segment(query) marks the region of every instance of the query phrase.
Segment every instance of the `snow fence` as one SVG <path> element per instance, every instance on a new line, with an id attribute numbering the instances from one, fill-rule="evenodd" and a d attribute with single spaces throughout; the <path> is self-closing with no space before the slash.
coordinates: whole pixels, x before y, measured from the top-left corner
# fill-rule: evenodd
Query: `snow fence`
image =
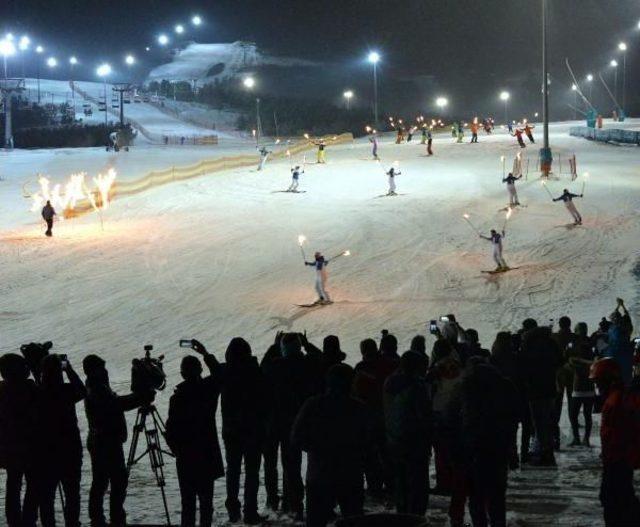
<path id="1" fill-rule="evenodd" d="M 620 129 L 597 129 L 584 126 L 577 127 L 571 127 L 569 132 L 571 136 L 581 137 L 592 140 L 609 143 L 640 145 L 640 132 Z"/>
<path id="2" fill-rule="evenodd" d="M 184 166 L 173 166 L 163 170 L 149 172 L 137 180 L 127 181 L 116 181 L 110 191 L 110 200 L 118 196 L 127 196 L 137 194 L 156 187 L 170 183 L 189 179 L 217 172 L 250 166 L 257 166 L 259 160 L 257 154 L 230 156 L 213 159 L 206 159 L 192 165 Z M 299 142 L 271 155 L 275 159 L 287 157 L 287 152 L 292 156 L 316 148 L 314 144 L 306 140 Z M 65 210 L 64 217 L 72 217 L 81 215 L 93 210 L 90 201 L 86 199 L 77 202 L 74 209 Z M 352 133 L 345 133 L 338 135 L 334 135 L 321 138 L 314 138 L 314 140 L 322 140 L 328 145 L 351 143 L 353 139 Z M 99 201 L 99 194 L 95 198 Z"/>

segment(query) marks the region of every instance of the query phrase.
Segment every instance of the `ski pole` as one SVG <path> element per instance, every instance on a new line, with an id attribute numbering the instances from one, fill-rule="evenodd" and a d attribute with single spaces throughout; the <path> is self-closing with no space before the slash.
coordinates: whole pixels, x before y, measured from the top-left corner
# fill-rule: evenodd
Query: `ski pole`
<path id="1" fill-rule="evenodd" d="M 464 219 L 475 232 L 479 235 L 480 235 L 480 231 L 476 228 L 470 220 L 469 214 L 466 213 L 462 215 Z"/>

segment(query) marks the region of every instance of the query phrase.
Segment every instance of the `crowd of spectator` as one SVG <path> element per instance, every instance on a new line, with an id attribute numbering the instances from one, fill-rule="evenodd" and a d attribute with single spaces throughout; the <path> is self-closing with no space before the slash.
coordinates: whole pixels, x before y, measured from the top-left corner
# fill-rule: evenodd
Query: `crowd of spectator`
<path id="1" fill-rule="evenodd" d="M 326 526 L 337 518 L 363 515 L 365 497 L 393 507 L 397 513 L 427 516 L 430 494 L 450 496 L 449 516 L 452 527 L 464 526 L 466 507 L 474 527 L 505 526 L 508 471 L 523 466 L 556 468 L 555 452 L 562 447 L 591 447 L 592 412 L 602 411 L 601 431 L 603 472 L 600 498 L 607 527 L 630 525 L 629 518 L 640 519 L 640 505 L 634 493 L 633 470 L 640 467 L 640 377 L 635 377 L 631 318 L 620 298 L 614 312 L 591 334 L 583 321 L 573 327 L 569 317 L 560 317 L 557 329 L 528 318 L 516 332 L 498 332 L 490 349 L 483 348 L 476 330 L 462 327 L 453 314 L 441 318 L 432 332 L 436 339 L 429 354 L 424 335 L 414 337 L 407 352 L 399 353 L 397 338 L 385 330 L 378 341 L 368 338 L 360 343 L 361 360 L 353 367 L 346 364 L 338 336 L 328 335 L 318 348 L 301 333 L 279 333 L 259 362 L 244 338 L 232 338 L 221 362 L 196 339 L 190 342 L 193 353 L 183 357 L 179 371 L 183 379 L 170 397 L 165 440 L 175 457 L 181 500 L 181 525 L 209 527 L 213 522 L 214 481 L 226 477 L 226 505 L 229 521 L 255 525 L 266 522 L 259 505 L 260 472 L 263 467 L 267 510 L 288 515 L 310 527 Z M 65 526 L 80 527 L 80 487 L 83 450 L 75 406 L 83 400 L 88 424 L 87 444 L 92 477 L 87 510 L 92 527 L 125 527 L 128 472 L 123 449 L 129 435 L 124 412 L 151 405 L 156 392 L 148 386 L 120 396 L 111 389 L 106 361 L 93 353 L 83 358 L 84 382 L 64 355 L 51 354 L 45 345 L 23 345 L 23 355 L 11 352 L 0 357 L 0 465 L 6 472 L 5 512 L 8 527 L 35 527 L 38 517 L 43 527 L 55 526 L 54 504 L 58 487 L 63 495 Z M 565 407 L 571 423 L 572 442 L 562 446 L 559 423 Z M 216 418 L 219 400 L 221 408 L 221 449 Z M 109 524 L 102 506 L 109 487 Z M 306 478 L 302 476 L 303 452 L 307 455 Z M 429 476 L 433 452 L 435 487 Z M 240 473 L 244 472 L 244 489 L 240 499 Z"/>

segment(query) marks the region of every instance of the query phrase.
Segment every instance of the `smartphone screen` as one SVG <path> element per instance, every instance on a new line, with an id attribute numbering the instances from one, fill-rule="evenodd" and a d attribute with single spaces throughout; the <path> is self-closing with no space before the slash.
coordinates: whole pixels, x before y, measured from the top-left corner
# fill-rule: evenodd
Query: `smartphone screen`
<path id="1" fill-rule="evenodd" d="M 449 322 L 449 318 L 446 316 L 441 316 L 440 319 L 441 322 Z"/>
<path id="2" fill-rule="evenodd" d="M 429 330 L 431 334 L 434 334 L 438 331 L 437 322 L 436 320 L 431 320 L 429 326 Z"/>
<path id="3" fill-rule="evenodd" d="M 192 348 L 192 340 L 190 339 L 181 339 L 179 342 L 179 346 L 182 348 Z"/>

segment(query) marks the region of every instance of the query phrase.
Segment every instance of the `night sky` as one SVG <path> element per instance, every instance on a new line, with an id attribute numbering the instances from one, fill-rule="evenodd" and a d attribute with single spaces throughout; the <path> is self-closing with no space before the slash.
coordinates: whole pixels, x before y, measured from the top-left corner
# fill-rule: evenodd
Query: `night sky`
<path id="1" fill-rule="evenodd" d="M 502 88 L 511 91 L 513 112 L 529 113 L 539 110 L 540 62 L 540 0 L 219 0 L 204 2 L 178 2 L 163 0 L 3 0 L 0 4 L 0 29 L 20 35 L 25 32 L 61 59 L 75 53 L 88 67 L 77 75 L 91 80 L 95 66 L 101 59 L 116 63 L 127 51 L 144 58 L 135 73 L 142 79 L 147 69 L 164 61 L 159 52 L 144 53 L 145 45 L 155 45 L 155 38 L 162 30 L 170 34 L 175 23 L 182 22 L 187 28 L 191 14 L 201 14 L 206 24 L 189 34 L 198 42 L 230 42 L 241 39 L 254 41 L 265 52 L 320 61 L 329 85 L 335 85 L 335 96 L 348 86 L 366 99 L 370 90 L 370 66 L 362 60 L 369 49 L 378 49 L 384 58 L 380 65 L 381 92 L 385 106 L 394 111 L 407 106 L 429 108 L 436 94 L 445 94 L 451 101 L 451 112 L 498 112 L 501 107 L 496 95 Z M 549 0 L 550 12 L 552 95 L 558 117 L 568 117 L 565 102 L 572 102 L 571 82 L 563 62 L 568 55 L 578 76 L 605 71 L 607 80 L 614 78 L 607 62 L 616 57 L 623 65 L 617 46 L 622 39 L 628 44 L 627 67 L 627 100 L 633 102 L 636 113 L 640 108 L 637 86 L 640 57 L 640 0 Z M 599 79 L 594 85 L 595 102 L 608 112 L 610 106 Z M 622 70 L 618 79 L 621 91 Z"/>

